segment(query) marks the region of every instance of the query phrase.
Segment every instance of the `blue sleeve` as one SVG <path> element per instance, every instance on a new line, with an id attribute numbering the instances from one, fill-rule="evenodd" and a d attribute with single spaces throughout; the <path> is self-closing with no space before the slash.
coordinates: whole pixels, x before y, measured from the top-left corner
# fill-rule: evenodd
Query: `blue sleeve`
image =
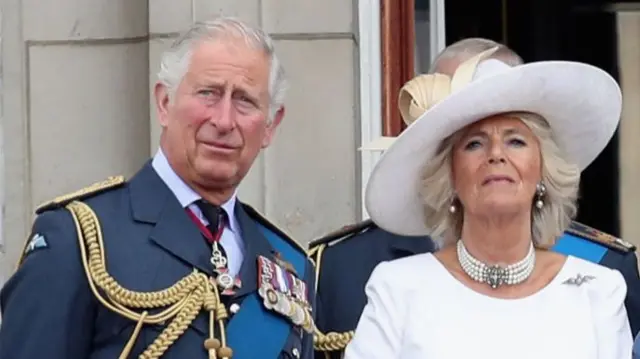
<path id="1" fill-rule="evenodd" d="M 629 319 L 633 337 L 637 336 L 640 329 L 640 275 L 639 275 L 637 258 L 634 252 L 624 256 L 620 264 L 617 269 L 621 272 L 625 280 L 627 287 L 627 295 L 625 301 L 625 305 Z"/>
<path id="2" fill-rule="evenodd" d="M 309 290 L 308 296 L 310 299 L 313 312 L 312 311 L 314 322 L 317 320 L 317 312 L 315 284 L 315 269 L 312 263 L 307 258 L 305 268 L 304 282 L 307 284 L 308 292 Z M 310 334 L 305 332 L 302 343 L 302 352 L 301 359 L 314 359 L 313 333 Z"/>
<path id="3" fill-rule="evenodd" d="M 2 312 L 2 320 L 0 328 L 0 359 L 25 359 L 44 358 L 53 359 L 81 359 L 88 358 L 90 353 L 96 305 L 88 285 L 81 261 L 75 226 L 69 213 L 62 210 L 41 214 L 33 224 L 32 235 L 39 234 L 45 239 L 46 245 L 28 253 L 18 270 L 7 282 L 0 293 L 0 304 Z"/>
<path id="4" fill-rule="evenodd" d="M 318 289 L 316 293 L 315 300 L 315 308 L 314 319 L 317 329 L 323 333 L 325 333 L 324 317 L 322 311 L 322 298 L 320 293 L 322 293 L 322 289 L 318 285 Z M 314 359 L 326 359 L 325 353 L 321 351 L 315 351 Z"/>

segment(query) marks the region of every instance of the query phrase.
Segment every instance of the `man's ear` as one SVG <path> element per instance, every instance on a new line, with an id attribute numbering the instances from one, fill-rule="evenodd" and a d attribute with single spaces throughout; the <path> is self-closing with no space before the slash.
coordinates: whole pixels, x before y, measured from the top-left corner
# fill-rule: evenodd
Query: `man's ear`
<path id="1" fill-rule="evenodd" d="M 154 97 L 155 101 L 158 120 L 160 124 L 164 129 L 168 124 L 168 108 L 170 100 L 169 94 L 169 90 L 166 85 L 160 82 L 156 82 L 154 89 Z"/>
<path id="2" fill-rule="evenodd" d="M 285 111 L 285 107 L 281 106 L 277 111 L 274 116 L 272 120 L 267 126 L 265 135 L 262 142 L 262 148 L 265 148 L 269 146 L 272 140 L 276 130 L 282 121 L 284 117 Z"/>

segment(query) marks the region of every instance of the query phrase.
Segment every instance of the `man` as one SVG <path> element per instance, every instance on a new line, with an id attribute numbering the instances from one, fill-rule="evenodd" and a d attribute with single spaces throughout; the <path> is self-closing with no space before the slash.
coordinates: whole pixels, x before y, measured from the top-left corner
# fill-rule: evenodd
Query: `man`
<path id="1" fill-rule="evenodd" d="M 0 358 L 25 359 L 112 358 L 312 358 L 312 344 L 314 293 L 314 272 L 304 250 L 236 196 L 236 190 L 262 148 L 268 147 L 284 114 L 285 78 L 269 36 L 232 18 L 223 18 L 195 25 L 164 54 L 154 92 L 158 116 L 162 129 L 159 152 L 128 183 L 118 177 L 54 200 L 38 209 L 33 231 L 17 270 L 0 293 L 3 321 L 0 330 Z"/>
<path id="2" fill-rule="evenodd" d="M 316 358 L 340 358 L 343 349 L 351 338 L 366 302 L 365 285 L 375 266 L 381 262 L 435 250 L 434 243 L 427 237 L 408 237 L 392 234 L 378 227 L 372 221 L 368 220 L 358 224 L 350 226 L 312 242 L 310 246 L 310 255 L 316 264 L 317 298 L 318 302 L 317 325 L 320 332 L 316 334 Z M 570 254 L 620 270 L 628 285 L 626 305 L 634 335 L 640 328 L 640 284 L 634 246 L 628 243 L 578 223 L 573 223 L 571 227 L 555 246 L 554 250 L 566 254 Z M 477 54 L 497 46 L 500 48 L 492 56 L 513 66 L 522 63 L 522 59 L 507 47 L 485 39 L 472 38 L 460 41 L 449 46 L 436 58 L 430 72 L 437 72 L 451 75 L 460 63 Z"/>

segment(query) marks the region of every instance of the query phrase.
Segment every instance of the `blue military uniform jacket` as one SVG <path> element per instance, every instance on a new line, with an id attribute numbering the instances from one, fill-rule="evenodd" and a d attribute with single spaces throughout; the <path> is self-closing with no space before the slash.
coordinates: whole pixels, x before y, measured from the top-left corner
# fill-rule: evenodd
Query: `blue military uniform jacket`
<path id="1" fill-rule="evenodd" d="M 259 256 L 280 264 L 307 284 L 309 304 L 314 307 L 314 271 L 305 251 L 248 206 L 238 202 L 235 209 L 245 247 L 244 260 L 240 271 L 241 287 L 227 300 L 223 314 L 213 298 L 213 285 L 206 286 L 212 275 L 211 248 L 173 194 L 148 163 L 128 182 L 114 179 L 57 200 L 39 209 L 26 250 L 18 269 L 3 288 L 0 297 L 2 320 L 0 331 L 0 358 L 23 359 L 43 358 L 58 359 L 118 359 L 126 346 L 130 349 L 128 358 L 137 358 L 144 352 L 144 358 L 159 357 L 184 359 L 210 358 L 204 345 L 215 346 L 211 337 L 210 309 L 216 314 L 213 338 L 221 339 L 219 323 L 224 323 L 227 344 L 233 351 L 233 358 L 309 358 L 313 356 L 312 336 L 286 317 L 265 306 L 266 300 L 259 296 Z M 91 208 L 99 221 L 99 227 L 91 229 L 90 212 L 84 211 L 75 219 L 64 205 L 74 200 L 75 208 Z M 102 241 L 105 267 L 98 269 L 101 257 L 95 250 Z M 146 312 L 147 322 L 137 330 L 139 314 Z M 171 305 L 181 310 L 172 316 Z M 156 316 L 163 310 L 168 314 L 164 318 Z M 118 297 L 119 304 L 113 304 L 112 297 Z M 126 318 L 126 312 L 138 317 Z M 174 285 L 187 276 L 180 286 Z"/>
<path id="2" fill-rule="evenodd" d="M 315 339 L 316 359 L 341 358 L 343 350 L 357 324 L 366 303 L 365 286 L 374 267 L 381 262 L 421 253 L 434 252 L 435 246 L 429 237 L 409 237 L 392 234 L 378 227 L 372 221 L 368 220 L 359 224 L 347 227 L 317 240 L 311 243 L 309 254 L 316 265 L 317 277 L 317 326 L 320 332 Z M 628 290 L 625 302 L 634 336 L 640 329 L 640 281 L 634 247 L 628 243 L 578 223 L 574 222 L 571 228 L 563 235 L 554 248 L 556 251 L 596 262 L 621 271 L 627 283 Z"/>

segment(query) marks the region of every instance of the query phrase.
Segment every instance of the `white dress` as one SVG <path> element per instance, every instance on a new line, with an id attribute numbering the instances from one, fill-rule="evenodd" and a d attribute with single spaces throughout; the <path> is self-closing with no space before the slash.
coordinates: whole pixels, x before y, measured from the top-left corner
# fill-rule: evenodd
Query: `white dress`
<path id="1" fill-rule="evenodd" d="M 427 253 L 379 264 L 373 272 L 366 286 L 368 301 L 359 322 L 353 339 L 346 349 L 344 359 L 485 359 L 630 359 L 632 354 L 632 338 L 625 307 L 626 285 L 621 274 L 617 271 L 570 256 L 556 277 L 539 292 L 521 299 L 497 299 L 473 291 L 455 278 L 432 254 Z M 591 277 L 580 284 L 574 283 L 578 275 Z"/>

